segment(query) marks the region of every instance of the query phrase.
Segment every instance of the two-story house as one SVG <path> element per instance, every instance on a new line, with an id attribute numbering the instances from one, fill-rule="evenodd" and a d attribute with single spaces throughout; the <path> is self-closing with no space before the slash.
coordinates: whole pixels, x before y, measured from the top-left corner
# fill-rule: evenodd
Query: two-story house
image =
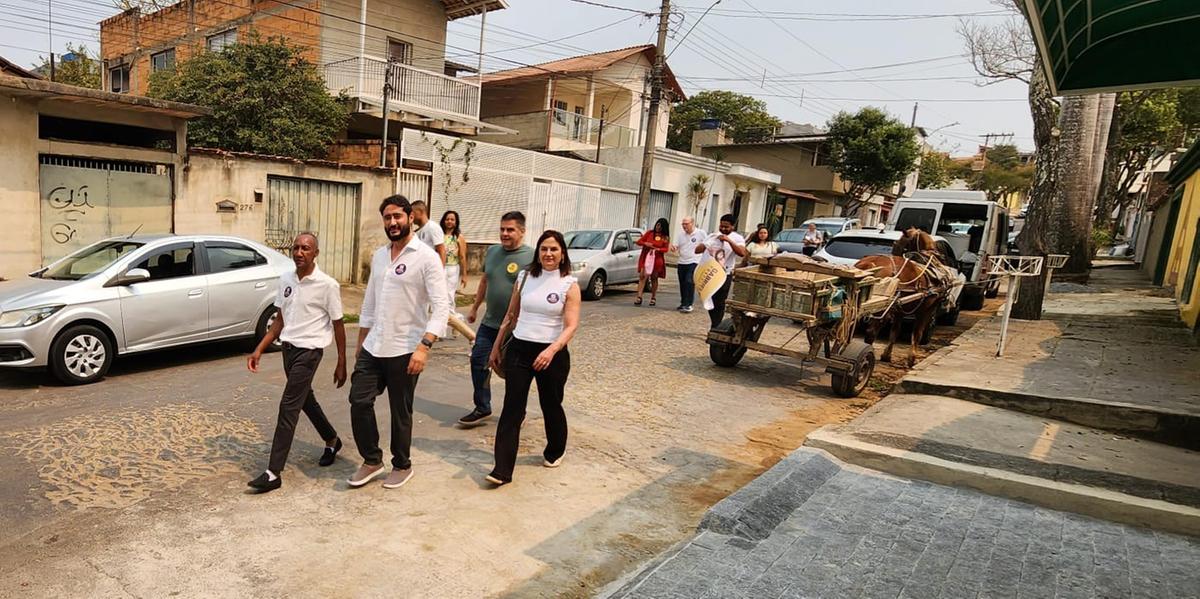
<path id="1" fill-rule="evenodd" d="M 654 59 L 654 46 L 644 45 L 567 58 L 541 64 L 485 74 L 482 79 L 482 121 L 517 131 L 515 135 L 496 136 L 495 142 L 508 146 L 541 151 L 586 154 L 600 148 L 623 148 L 643 145 L 648 117 L 648 78 Z M 665 147 L 671 102 L 686 98 L 670 67 L 664 70 L 664 100 L 660 106 L 656 146 Z"/>
<path id="2" fill-rule="evenodd" d="M 331 93 L 346 92 L 355 102 L 348 137 L 378 135 L 382 125 L 384 81 L 392 83 L 388 109 L 392 121 L 459 134 L 475 134 L 484 125 L 479 121 L 480 89 L 478 78 L 459 78 L 452 75 L 462 67 L 446 62 L 446 29 L 449 21 L 507 8 L 504 0 L 185 0 L 149 14 L 131 9 L 100 22 L 101 54 L 104 66 L 104 89 L 115 92 L 145 95 L 152 72 L 173 68 L 176 63 L 203 51 L 218 51 L 256 33 L 264 37 L 280 36 L 305 49 L 306 57 L 321 68 Z"/>

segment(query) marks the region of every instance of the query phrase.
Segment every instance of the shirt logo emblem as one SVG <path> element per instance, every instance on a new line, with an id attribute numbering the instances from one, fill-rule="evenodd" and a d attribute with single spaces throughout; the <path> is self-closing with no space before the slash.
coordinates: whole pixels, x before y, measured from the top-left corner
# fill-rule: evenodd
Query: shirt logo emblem
<path id="1" fill-rule="evenodd" d="M 394 271 L 396 275 L 403 275 L 407 270 L 406 264 L 402 263 L 397 265 Z"/>
<path id="2" fill-rule="evenodd" d="M 282 295 L 286 298 L 290 297 L 292 293 L 292 289 L 290 286 L 286 287 Z"/>
<path id="3" fill-rule="evenodd" d="M 549 304 L 556 304 L 559 302 L 560 298 L 559 294 L 555 293 L 548 294 L 546 299 Z"/>
<path id="4" fill-rule="evenodd" d="M 518 271 L 519 267 L 516 262 L 511 262 L 507 265 L 506 269 L 509 274 L 513 274 Z"/>

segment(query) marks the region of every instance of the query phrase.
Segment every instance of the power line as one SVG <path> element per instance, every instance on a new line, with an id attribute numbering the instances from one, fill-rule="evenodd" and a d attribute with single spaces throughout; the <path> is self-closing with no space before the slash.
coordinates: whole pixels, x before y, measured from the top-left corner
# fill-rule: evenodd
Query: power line
<path id="1" fill-rule="evenodd" d="M 654 12 L 647 11 L 639 9 L 602 3 L 589 0 L 570 0 L 570 1 L 586 5 L 610 9 L 637 13 L 644 16 L 651 17 L 655 16 Z"/>

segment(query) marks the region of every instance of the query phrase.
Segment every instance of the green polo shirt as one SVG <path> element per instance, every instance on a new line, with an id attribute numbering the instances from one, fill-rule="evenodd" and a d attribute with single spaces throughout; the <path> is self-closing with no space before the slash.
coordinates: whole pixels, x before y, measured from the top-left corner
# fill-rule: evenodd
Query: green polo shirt
<path id="1" fill-rule="evenodd" d="M 500 327 L 508 307 L 518 273 L 530 265 L 534 256 L 533 248 L 523 245 L 513 251 L 505 250 L 502 245 L 495 245 L 488 248 L 484 259 L 483 270 L 487 283 L 485 314 L 481 324 L 496 329 Z"/>

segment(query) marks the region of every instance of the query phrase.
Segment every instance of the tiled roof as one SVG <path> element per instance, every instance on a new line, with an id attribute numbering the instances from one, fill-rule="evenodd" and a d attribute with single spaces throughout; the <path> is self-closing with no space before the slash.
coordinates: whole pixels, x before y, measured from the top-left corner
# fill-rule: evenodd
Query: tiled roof
<path id="1" fill-rule="evenodd" d="M 614 50 L 566 58 L 539 64 L 483 74 L 483 85 L 509 83 L 521 80 L 543 78 L 551 76 L 574 75 L 598 71 L 609 67 L 625 59 L 644 53 L 649 61 L 653 61 L 654 53 L 654 45 L 640 45 Z M 686 96 L 668 65 L 665 69 L 665 83 L 677 100 Z"/>

